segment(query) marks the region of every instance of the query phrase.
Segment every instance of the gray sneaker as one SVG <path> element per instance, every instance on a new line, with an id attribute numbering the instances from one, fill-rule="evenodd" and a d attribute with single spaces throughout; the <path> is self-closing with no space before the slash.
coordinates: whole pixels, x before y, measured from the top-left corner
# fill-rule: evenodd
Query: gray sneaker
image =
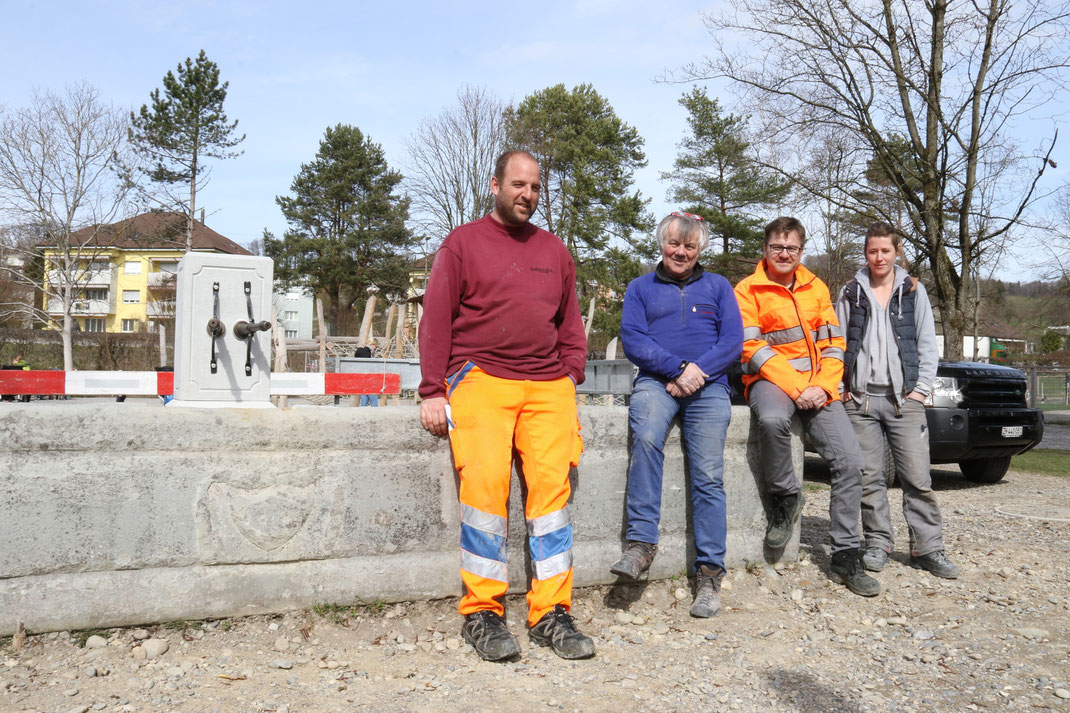
<path id="1" fill-rule="evenodd" d="M 720 593 L 720 584 L 725 574 L 723 570 L 702 565 L 696 574 L 696 595 L 690 610 L 690 616 L 698 618 L 709 618 L 715 616 L 721 608 Z"/>
<path id="2" fill-rule="evenodd" d="M 767 514 L 768 522 L 765 543 L 769 548 L 776 550 L 784 548 L 790 540 L 803 508 L 805 500 L 803 494 L 799 492 L 790 494 L 773 496 L 771 506 Z"/>
<path id="3" fill-rule="evenodd" d="M 959 567 L 949 560 L 944 550 L 939 550 L 923 555 L 912 555 L 910 562 L 912 566 L 927 570 L 935 576 L 948 579 L 954 579 L 958 578 L 960 571 Z"/>
<path id="4" fill-rule="evenodd" d="M 872 546 L 866 549 L 862 557 L 862 562 L 865 569 L 869 571 L 876 572 L 882 571 L 889 562 L 889 554 L 888 550 L 882 547 Z"/>
<path id="5" fill-rule="evenodd" d="M 648 570 L 657 552 L 657 545 L 636 541 L 628 541 L 620 559 L 609 568 L 612 573 L 631 579 L 637 579 Z"/>

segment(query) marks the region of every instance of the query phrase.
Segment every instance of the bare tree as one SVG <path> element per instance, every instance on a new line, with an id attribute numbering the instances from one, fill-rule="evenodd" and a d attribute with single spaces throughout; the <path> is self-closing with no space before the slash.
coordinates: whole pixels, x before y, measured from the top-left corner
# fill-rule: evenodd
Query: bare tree
<path id="1" fill-rule="evenodd" d="M 941 307 L 947 356 L 960 357 L 964 332 L 969 320 L 971 285 L 979 265 L 1009 237 L 1040 194 L 1040 182 L 1057 136 L 1037 142 L 1035 151 L 1021 148 L 1012 137 L 1015 121 L 1045 105 L 1065 87 L 1070 7 L 1052 0 L 915 1 L 911 0 L 734 0 L 734 12 L 704 17 L 718 50 L 712 57 L 683 69 L 684 79 L 730 78 L 741 89 L 749 106 L 762 106 L 766 134 L 775 141 L 796 146 L 800 156 L 814 139 L 830 132 L 851 138 L 865 155 L 857 157 L 854 178 L 831 191 L 813 190 L 852 210 L 897 223 L 887 200 L 867 200 L 866 173 L 880 172 L 906 218 L 900 232 L 932 269 L 934 293 Z M 779 166 L 785 175 L 798 179 L 800 165 Z M 746 38 L 736 50 L 722 43 L 727 38 Z"/>
<path id="2" fill-rule="evenodd" d="M 421 232 L 436 244 L 455 228 L 489 213 L 494 204 L 489 184 L 495 161 L 505 145 L 504 103 L 484 88 L 465 85 L 458 91 L 456 104 L 445 109 L 437 116 L 423 119 L 408 141 L 409 161 L 405 168 L 407 189 L 412 200 L 412 212 Z"/>
<path id="3" fill-rule="evenodd" d="M 1053 214 L 1040 229 L 1045 239 L 1039 241 L 1040 251 L 1043 257 L 1032 265 L 1038 277 L 1053 282 L 1061 299 L 1070 299 L 1070 180 L 1061 187 L 1055 204 Z"/>
<path id="4" fill-rule="evenodd" d="M 860 228 L 861 217 L 832 198 L 835 188 L 850 181 L 850 175 L 854 167 L 852 156 L 856 152 L 838 136 L 829 135 L 815 142 L 807 158 L 809 162 L 799 171 L 805 178 L 805 190 L 810 193 L 810 201 L 820 219 L 819 228 L 811 231 L 810 240 L 824 250 L 821 254 L 811 249 L 806 263 L 824 278 L 834 296 L 854 275 L 859 265 L 863 263 L 862 250 L 858 237 L 866 228 Z"/>
<path id="5" fill-rule="evenodd" d="M 102 246 L 98 244 L 99 232 L 124 212 L 129 186 L 113 171 L 125 151 L 128 127 L 126 113 L 102 102 L 96 89 L 86 84 L 70 85 L 64 93 L 38 92 L 29 107 L 0 115 L 0 211 L 9 226 L 21 260 L 0 263 L 0 269 L 10 281 L 34 287 L 41 299 L 0 303 L 0 314 L 19 315 L 58 329 L 62 333 L 64 369 L 73 370 L 72 336 L 74 325 L 72 307 L 87 283 L 103 270 Z"/>

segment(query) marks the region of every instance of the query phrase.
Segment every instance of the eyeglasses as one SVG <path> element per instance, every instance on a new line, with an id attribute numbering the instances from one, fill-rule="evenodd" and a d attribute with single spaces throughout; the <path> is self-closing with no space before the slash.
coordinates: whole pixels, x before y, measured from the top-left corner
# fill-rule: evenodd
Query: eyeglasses
<path id="1" fill-rule="evenodd" d="M 670 215 L 673 217 L 685 218 L 695 220 L 702 222 L 704 220 L 702 216 L 694 214 L 683 212 L 672 212 Z"/>
<path id="2" fill-rule="evenodd" d="M 794 256 L 798 254 L 802 251 L 802 247 L 791 245 L 767 244 L 766 249 L 772 254 L 778 254 L 785 251 L 789 256 Z"/>

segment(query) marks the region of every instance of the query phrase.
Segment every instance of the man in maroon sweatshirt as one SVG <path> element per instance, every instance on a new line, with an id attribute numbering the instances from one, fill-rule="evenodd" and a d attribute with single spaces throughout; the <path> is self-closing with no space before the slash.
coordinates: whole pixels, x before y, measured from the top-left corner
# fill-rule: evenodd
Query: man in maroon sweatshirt
<path id="1" fill-rule="evenodd" d="M 514 445 L 521 458 L 521 467 L 528 491 L 525 510 L 534 575 L 527 598 L 529 639 L 565 658 L 587 658 L 594 654 L 593 640 L 578 631 L 570 614 L 572 579 L 572 532 L 567 505 L 570 493 L 569 472 L 582 452 L 574 389 L 584 378 L 586 343 L 575 292 L 575 267 L 569 251 L 556 236 L 529 223 L 537 205 L 540 186 L 539 163 L 525 151 L 510 151 L 499 157 L 490 186 L 495 199 L 492 214 L 453 230 L 437 251 L 424 300 L 424 310 L 419 333 L 422 378 L 420 419 L 424 428 L 436 436 L 449 437 L 460 479 L 461 525 L 461 575 L 466 591 L 459 608 L 466 621 L 461 633 L 484 660 L 514 659 L 521 649 L 504 622 L 501 600 L 509 586 L 506 551 L 507 507 Z"/>

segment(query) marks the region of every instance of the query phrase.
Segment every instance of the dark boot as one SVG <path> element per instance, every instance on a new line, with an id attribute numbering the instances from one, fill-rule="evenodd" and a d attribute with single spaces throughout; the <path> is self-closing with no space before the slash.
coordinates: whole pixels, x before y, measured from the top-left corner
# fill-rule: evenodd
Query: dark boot
<path id="1" fill-rule="evenodd" d="M 483 659 L 489 661 L 498 661 L 514 657 L 520 654 L 520 648 L 516 639 L 509 631 L 501 616 L 491 610 L 483 610 L 466 615 L 462 633 L 464 640 L 473 646 L 478 655 Z"/>
<path id="2" fill-rule="evenodd" d="M 773 496 L 771 505 L 767 514 L 768 522 L 765 543 L 769 548 L 777 550 L 784 548 L 790 540 L 801 513 L 805 500 L 801 492 L 789 494 Z"/>
<path id="3" fill-rule="evenodd" d="M 529 638 L 535 645 L 551 647 L 554 653 L 563 659 L 580 659 L 593 657 L 595 648 L 593 640 L 576 629 L 573 619 L 563 605 L 556 605 L 553 610 L 549 611 L 533 626 L 529 629 Z"/>
<path id="4" fill-rule="evenodd" d="M 860 551 L 856 549 L 839 551 L 832 555 L 830 570 L 833 581 L 845 584 L 850 591 L 861 596 L 870 597 L 880 593 L 880 583 L 865 572 Z"/>

